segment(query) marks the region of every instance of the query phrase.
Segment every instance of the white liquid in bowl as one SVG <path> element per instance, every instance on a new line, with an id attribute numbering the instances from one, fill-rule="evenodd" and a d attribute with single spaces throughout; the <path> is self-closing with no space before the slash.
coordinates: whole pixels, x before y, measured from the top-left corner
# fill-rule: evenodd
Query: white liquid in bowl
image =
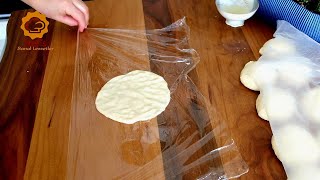
<path id="1" fill-rule="evenodd" d="M 221 10 L 222 10 L 228 13 L 237 14 L 245 14 L 249 13 L 251 9 L 248 9 L 250 8 L 246 6 L 232 5 L 223 5 L 222 7 L 221 5 Z"/>

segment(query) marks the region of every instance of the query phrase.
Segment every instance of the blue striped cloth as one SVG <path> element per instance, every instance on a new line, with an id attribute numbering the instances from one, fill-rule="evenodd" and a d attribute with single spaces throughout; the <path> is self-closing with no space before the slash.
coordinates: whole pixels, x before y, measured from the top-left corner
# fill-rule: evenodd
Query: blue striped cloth
<path id="1" fill-rule="evenodd" d="M 302 7 L 298 4 L 292 0 L 259 0 L 260 6 L 259 11 L 258 9 L 258 14 L 268 21 L 275 24 L 277 20 L 284 20 L 288 22 L 298 29 L 303 32 L 316 41 L 320 43 L 320 15 L 313 13 Z"/>

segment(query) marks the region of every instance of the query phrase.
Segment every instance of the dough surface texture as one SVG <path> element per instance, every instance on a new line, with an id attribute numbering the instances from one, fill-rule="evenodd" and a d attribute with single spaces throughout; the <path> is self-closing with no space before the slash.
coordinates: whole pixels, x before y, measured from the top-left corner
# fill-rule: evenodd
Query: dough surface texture
<path id="1" fill-rule="evenodd" d="M 268 93 L 265 93 L 262 98 L 265 106 L 267 116 L 268 116 L 269 121 L 280 122 L 285 122 L 289 120 L 294 114 L 297 110 L 297 103 L 295 98 L 293 94 L 288 91 L 278 88 L 271 88 L 273 89 L 269 89 Z"/>
<path id="2" fill-rule="evenodd" d="M 320 168 L 315 165 L 303 165 L 302 167 L 296 168 L 289 174 L 287 174 L 288 178 L 288 180 L 311 180 L 320 179 Z"/>
<path id="3" fill-rule="evenodd" d="M 268 62 L 249 61 L 245 66 L 241 72 L 240 76 L 240 80 L 243 85 L 249 89 L 256 91 L 260 91 L 260 90 L 264 85 L 273 84 L 277 78 L 277 74 L 272 66 L 272 63 Z"/>
<path id="4" fill-rule="evenodd" d="M 311 122 L 317 123 L 320 124 L 320 86 L 309 91 L 304 95 L 302 103 L 302 108 L 307 117 L 311 120 Z"/>
<path id="5" fill-rule="evenodd" d="M 138 121 L 144 121 L 149 120 L 155 117 L 164 111 L 170 101 L 170 91 L 168 88 L 167 82 L 160 76 L 151 72 L 147 71 L 136 70 L 126 74 L 115 77 L 106 83 L 98 93 L 96 99 L 96 107 L 99 112 L 105 116 L 115 121 L 127 124 L 132 124 Z"/>
<path id="6" fill-rule="evenodd" d="M 265 43 L 261 49 L 260 48 L 259 53 L 262 55 L 268 53 L 271 55 L 288 54 L 294 54 L 296 53 L 296 49 L 294 45 L 294 42 L 286 38 L 282 37 L 279 36 L 279 37 L 271 39 Z"/>
<path id="7" fill-rule="evenodd" d="M 262 98 L 262 96 L 260 93 L 258 97 L 257 96 L 256 105 L 256 109 L 259 117 L 267 121 L 269 120 L 269 117 L 268 116 L 265 108 L 264 105 Z"/>
<path id="8" fill-rule="evenodd" d="M 320 155 L 319 147 L 317 145 L 316 141 L 308 131 L 303 128 L 296 125 L 290 125 L 280 129 L 276 137 L 275 136 L 272 142 L 272 145 L 276 155 L 281 161 L 291 166 L 307 163 L 311 163 L 316 162 Z"/>
<path id="9" fill-rule="evenodd" d="M 275 69 L 279 72 L 280 80 L 282 84 L 287 84 L 291 87 L 295 88 L 306 87 L 309 83 L 312 73 L 312 69 L 311 62 L 308 58 L 300 57 L 293 57 L 289 56 L 287 57 L 283 57 L 278 63 L 274 65 Z"/>

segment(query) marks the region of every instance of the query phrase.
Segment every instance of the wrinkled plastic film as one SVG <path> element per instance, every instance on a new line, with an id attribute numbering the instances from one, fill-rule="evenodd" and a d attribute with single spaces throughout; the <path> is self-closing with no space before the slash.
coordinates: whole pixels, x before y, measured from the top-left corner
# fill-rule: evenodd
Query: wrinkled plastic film
<path id="1" fill-rule="evenodd" d="M 187 75 L 196 65 L 199 61 L 199 54 L 188 46 L 189 30 L 184 18 L 165 28 L 152 30 L 89 29 L 78 36 L 78 42 L 73 92 L 68 159 L 68 179 L 185 179 L 222 179 L 238 177 L 248 171 L 248 167 L 241 157 L 234 142 L 228 132 L 227 126 L 202 95 Z M 171 100 L 165 111 L 150 121 L 140 122 L 130 125 L 119 123 L 105 117 L 96 110 L 95 99 L 98 92 L 107 81 L 116 76 L 125 74 L 134 70 L 142 70 L 151 71 L 163 77 L 168 83 L 171 94 Z"/>
<path id="2" fill-rule="evenodd" d="M 276 40 L 281 40 L 276 43 L 265 45 L 263 54 L 257 62 L 257 65 L 262 67 L 268 71 L 268 83 L 263 84 L 260 80 L 260 88 L 263 105 L 268 116 L 273 133 L 273 149 L 285 168 L 287 175 L 289 179 L 320 179 L 320 111 L 320 45 L 285 21 L 278 21 L 278 28 L 274 35 Z M 285 45 L 285 51 L 280 50 Z"/>

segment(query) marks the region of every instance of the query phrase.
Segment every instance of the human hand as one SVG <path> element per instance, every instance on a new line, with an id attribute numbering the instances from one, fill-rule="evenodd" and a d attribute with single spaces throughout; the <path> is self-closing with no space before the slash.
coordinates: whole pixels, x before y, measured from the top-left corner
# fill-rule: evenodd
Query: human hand
<path id="1" fill-rule="evenodd" d="M 79 32 L 83 32 L 85 28 L 87 28 L 88 23 L 89 19 L 89 12 L 88 8 L 85 3 L 80 0 L 21 0 L 49 18 L 59 21 L 70 26 L 79 26 Z"/>

